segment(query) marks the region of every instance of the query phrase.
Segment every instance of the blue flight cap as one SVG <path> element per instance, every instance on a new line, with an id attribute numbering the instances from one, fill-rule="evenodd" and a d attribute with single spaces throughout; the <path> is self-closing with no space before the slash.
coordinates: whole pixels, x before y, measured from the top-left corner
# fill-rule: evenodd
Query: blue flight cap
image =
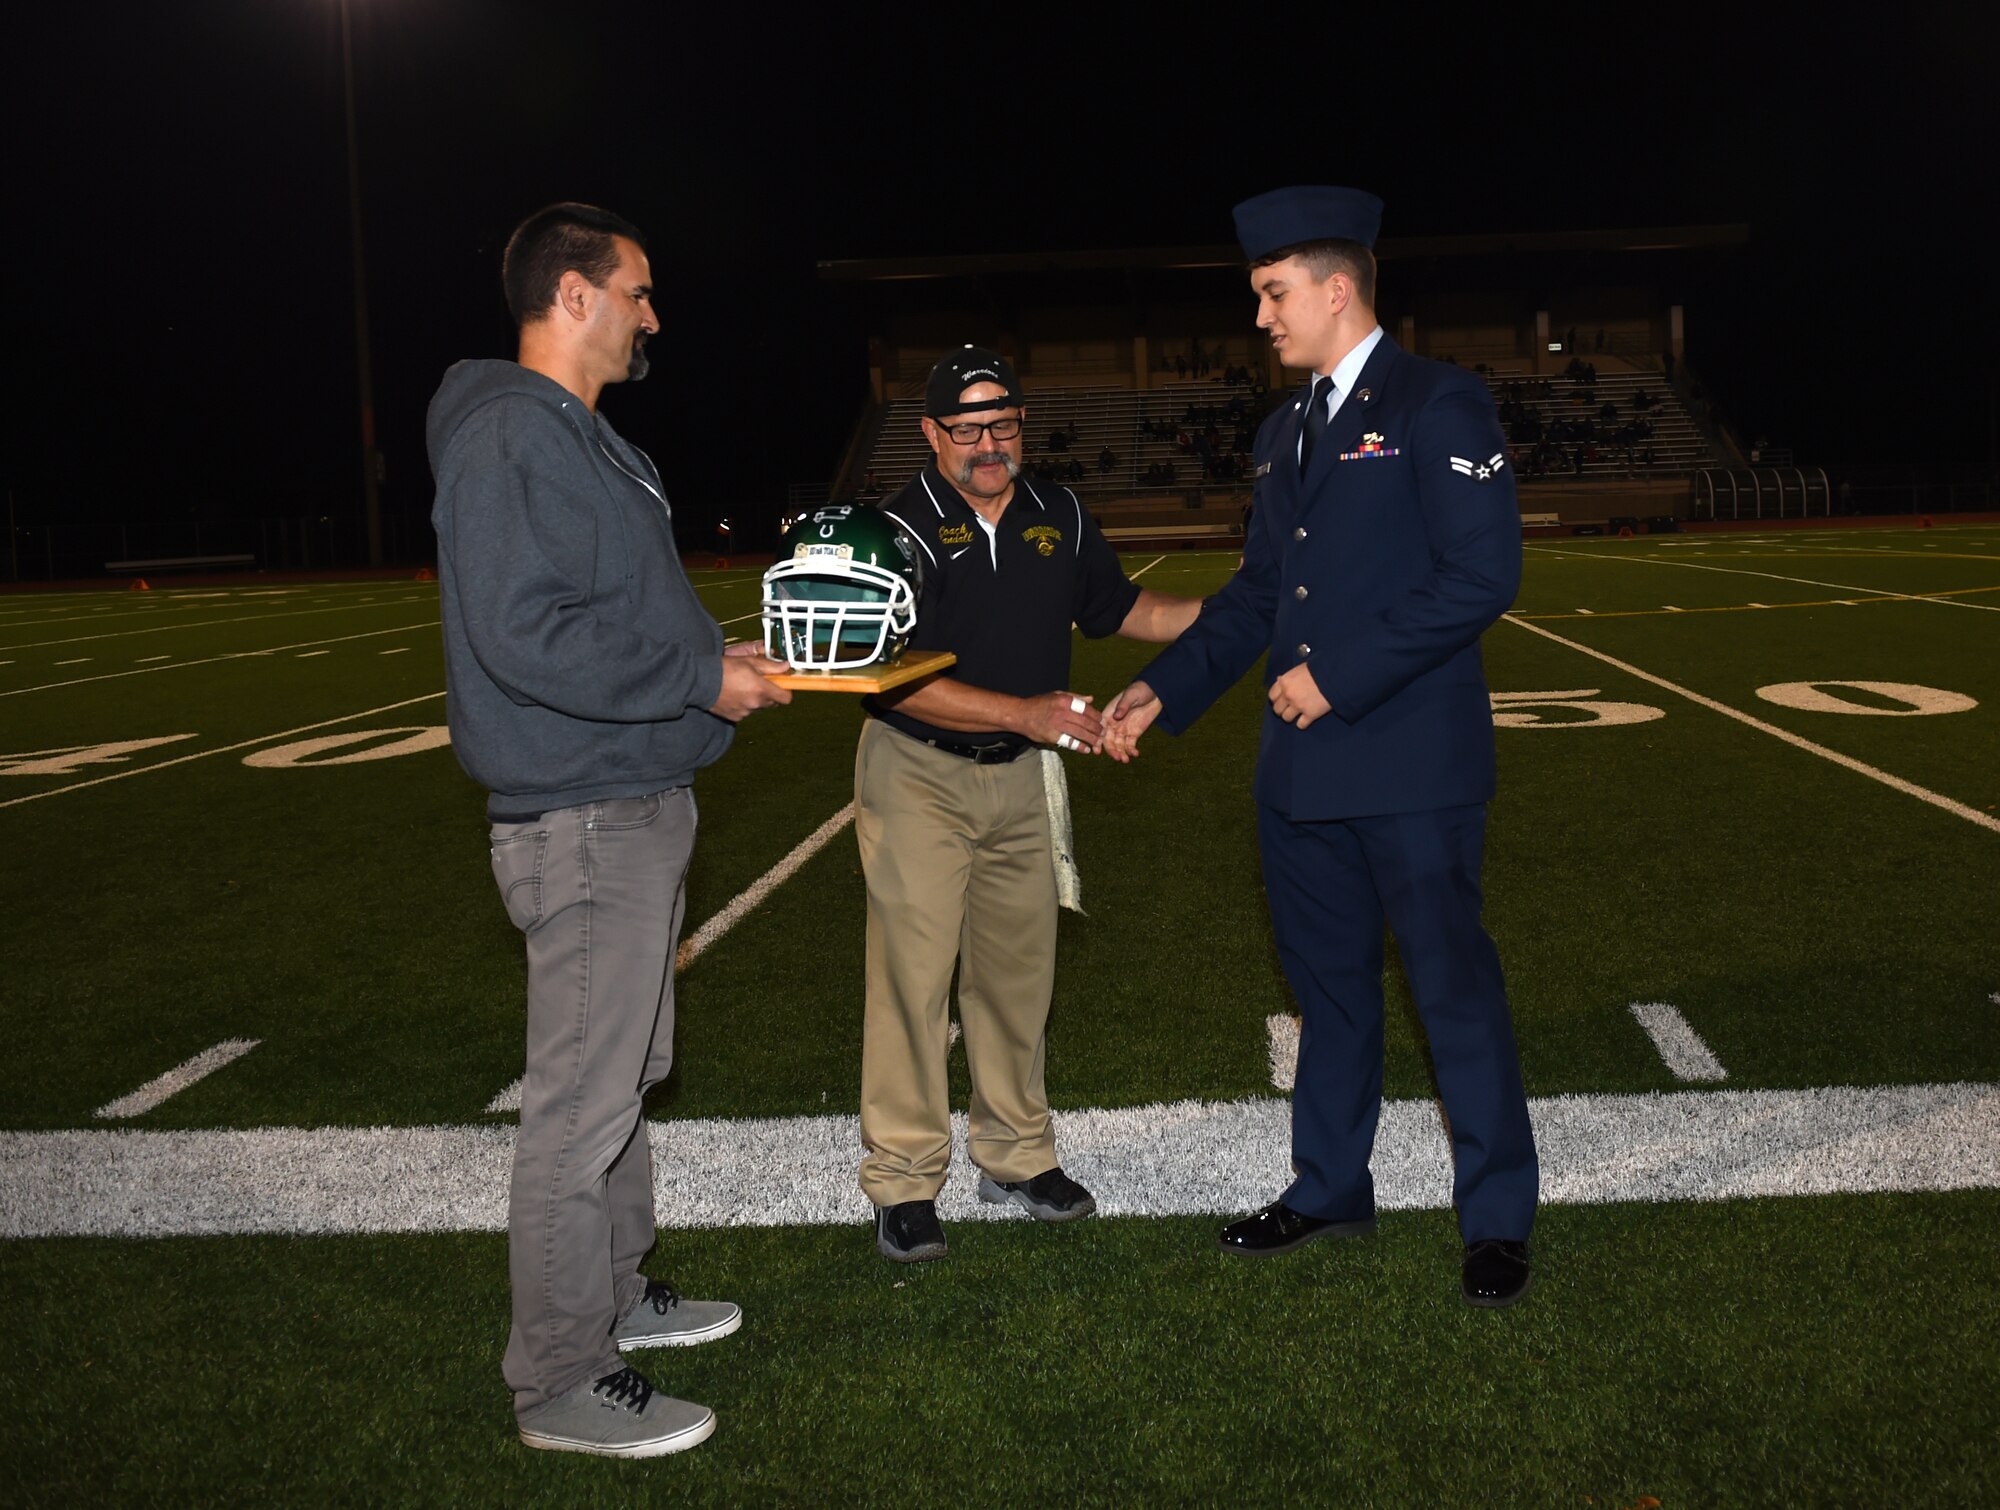
<path id="1" fill-rule="evenodd" d="M 1344 239 L 1372 248 L 1379 231 L 1384 202 L 1377 196 L 1360 189 L 1326 186 L 1296 186 L 1269 191 L 1236 205 L 1233 212 L 1237 234 L 1247 259 L 1255 262 L 1283 248 L 1317 240 Z"/>

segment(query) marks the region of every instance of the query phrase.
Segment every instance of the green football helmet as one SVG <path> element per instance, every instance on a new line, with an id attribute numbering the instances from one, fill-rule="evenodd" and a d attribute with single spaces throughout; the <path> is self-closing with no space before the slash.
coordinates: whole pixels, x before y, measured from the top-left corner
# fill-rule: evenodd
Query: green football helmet
<path id="1" fill-rule="evenodd" d="M 919 551 L 901 524 L 880 510 L 862 505 L 827 505 L 811 512 L 784 533 L 777 562 L 764 574 L 763 618 L 765 655 L 786 661 L 794 670 L 854 670 L 891 662 L 901 653 L 914 627 L 922 581 Z"/>

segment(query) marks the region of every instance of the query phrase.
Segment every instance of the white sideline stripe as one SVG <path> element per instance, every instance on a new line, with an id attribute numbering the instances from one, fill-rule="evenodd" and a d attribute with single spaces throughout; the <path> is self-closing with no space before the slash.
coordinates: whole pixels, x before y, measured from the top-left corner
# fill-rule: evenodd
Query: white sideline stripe
<path id="1" fill-rule="evenodd" d="M 1669 1071 L 1679 1080 L 1691 1082 L 1719 1082 L 1727 1079 L 1727 1072 L 1708 1046 L 1676 1008 L 1667 1003 L 1632 1003 L 1629 1010 L 1651 1040 Z"/>
<path id="2" fill-rule="evenodd" d="M 406 646 L 389 649 L 379 652 L 379 654 L 385 656 L 408 652 L 411 647 Z"/>
<path id="3" fill-rule="evenodd" d="M 171 654 L 163 654 L 139 658 L 134 664 L 142 664 L 171 659 Z"/>
<path id="4" fill-rule="evenodd" d="M 234 652 L 161 666 L 150 666 L 142 670 L 130 670 L 77 678 L 50 684 L 42 684 L 0 692 L 0 697 L 64 688 L 104 680 L 249 658 L 268 657 L 292 650 L 302 650 L 315 645 L 330 645 L 383 635 L 437 627 L 439 621 L 427 621 L 423 623 L 250 651 Z"/>
<path id="5" fill-rule="evenodd" d="M 1268 1047 L 1271 1083 L 1277 1089 L 1290 1091 L 1295 1087 L 1297 1061 L 1300 1045 L 1301 1019 L 1287 1012 L 1267 1016 Z"/>
<path id="6" fill-rule="evenodd" d="M 1166 555 L 1161 555 L 1146 565 L 1130 575 L 1130 580 L 1136 581 L 1141 576 L 1166 559 Z"/>
<path id="7" fill-rule="evenodd" d="M 718 940 L 852 821 L 854 813 L 853 803 L 849 803 L 826 821 L 769 870 L 680 944 L 675 969 L 683 970 L 708 947 Z"/>
<path id="8" fill-rule="evenodd" d="M 1764 733 L 1996 833 L 2000 833 L 2000 818 L 1969 806 L 1757 718 L 1586 645 L 1564 637 L 1510 614 L 1502 616 L 1506 621 L 1565 646 Z"/>
<path id="9" fill-rule="evenodd" d="M 251 1051 L 261 1041 L 252 1039 L 228 1039 L 208 1049 L 141 1086 L 136 1090 L 97 1109 L 93 1115 L 100 1119 L 119 1119 L 139 1116 L 153 1109 L 169 1098 Z"/>
<path id="10" fill-rule="evenodd" d="M 1762 577 L 1783 582 L 1846 591 L 1858 591 L 1882 598 L 1906 601 L 1920 601 L 2000 613 L 2000 606 L 1965 602 L 1955 598 L 1833 583 L 1741 568 L 1727 568 L 1679 559 L 1603 554 L 1588 554 L 1535 545 L 1524 548 L 1548 554 L 1592 560 L 1613 560 L 1631 563 L 1658 564 L 1721 573 Z M 1844 601 L 1841 606 L 1859 606 Z"/>
<path id="11" fill-rule="evenodd" d="M 270 1128 L 200 1131 L 81 1130 L 0 1133 L 0 1238 L 278 1233 L 497 1231 L 504 1227 L 514 1127 L 499 1125 L 383 1128 Z M 1560 1096 L 1531 1100 L 1545 1204 L 1704 1201 L 1853 1192 L 1940 1191 L 2000 1187 L 2000 1083 Z M 1064 1111 L 1056 1117 L 1065 1170 L 1091 1188 L 1107 1216 L 1217 1215 L 1251 1211 L 1291 1183 L 1290 1106 L 1282 1098 Z M 675 1228 L 864 1224 L 870 1209 L 853 1176 L 862 1147 L 853 1115 L 763 1119 L 698 1119 L 650 1123 L 659 1224 Z M 1428 1098 L 1385 1102 L 1371 1164 L 1381 1209 L 1446 1209 L 1451 1201 L 1451 1159 L 1438 1107 Z M 952 1176 L 938 1204 L 946 1220 L 1002 1219 L 1007 1213 L 976 1202 L 962 1116 L 955 1117 Z"/>
<path id="12" fill-rule="evenodd" d="M 680 944 L 676 960 L 676 972 L 686 969 L 696 957 L 718 940 L 853 820 L 852 802 L 829 819 Z M 517 1112 L 521 1109 L 523 1079 L 517 1079 L 491 1099 L 485 1109 L 488 1113 Z M 950 1044 L 957 1042 L 958 1026 L 955 1021 L 950 1027 Z"/>
<path id="13" fill-rule="evenodd" d="M 355 712 L 284 731 L 259 736 L 229 745 L 201 751 L 78 782 L 72 783 L 0 802 L 1 809 L 110 782 L 147 774 L 196 760 L 272 742 L 350 721 L 396 710 L 446 696 L 441 690 L 380 707 Z"/>
<path id="14" fill-rule="evenodd" d="M 741 622 L 749 619 L 761 617 L 762 612 L 761 608 L 757 611 L 725 620 L 718 621 L 719 626 L 726 626 Z"/>

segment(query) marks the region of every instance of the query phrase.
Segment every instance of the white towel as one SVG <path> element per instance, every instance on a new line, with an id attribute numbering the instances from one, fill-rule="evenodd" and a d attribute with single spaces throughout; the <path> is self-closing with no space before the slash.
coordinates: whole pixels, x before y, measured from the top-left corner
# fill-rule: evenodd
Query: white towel
<path id="1" fill-rule="evenodd" d="M 1043 749 L 1040 754 L 1059 906 L 1082 914 L 1080 876 L 1074 855 L 1072 814 L 1063 759 L 1055 750 Z"/>

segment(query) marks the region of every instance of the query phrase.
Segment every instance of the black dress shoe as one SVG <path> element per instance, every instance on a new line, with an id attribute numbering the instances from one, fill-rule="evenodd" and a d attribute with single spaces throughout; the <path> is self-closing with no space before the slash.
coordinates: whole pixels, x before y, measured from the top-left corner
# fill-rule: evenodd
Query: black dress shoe
<path id="1" fill-rule="evenodd" d="M 936 1214 L 934 1200 L 916 1200 L 879 1208 L 876 1212 L 876 1236 L 878 1251 L 891 1261 L 909 1263 L 942 1258 L 947 1251 L 944 1233 Z"/>
<path id="2" fill-rule="evenodd" d="M 1275 1201 L 1253 1215 L 1226 1226 L 1220 1234 L 1219 1245 L 1223 1251 L 1253 1256 L 1273 1256 L 1291 1251 L 1317 1239 L 1366 1235 L 1376 1230 L 1376 1219 L 1372 1215 L 1361 1220 L 1339 1221 L 1314 1218 L 1293 1210 L 1280 1201 Z"/>
<path id="3" fill-rule="evenodd" d="M 1531 1279 L 1528 1249 L 1526 1243 L 1491 1239 L 1471 1242 L 1465 1249 L 1462 1273 L 1462 1295 L 1468 1303 L 1479 1307 L 1498 1308 L 1513 1305 L 1527 1293 Z"/>

